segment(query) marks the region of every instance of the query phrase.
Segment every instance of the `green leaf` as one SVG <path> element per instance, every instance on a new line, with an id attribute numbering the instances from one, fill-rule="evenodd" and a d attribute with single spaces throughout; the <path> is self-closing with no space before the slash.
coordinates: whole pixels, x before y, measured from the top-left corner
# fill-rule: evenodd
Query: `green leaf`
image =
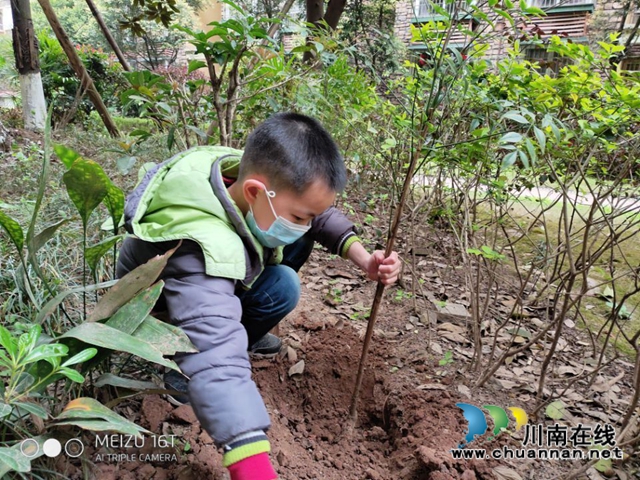
<path id="1" fill-rule="evenodd" d="M 501 117 L 504 118 L 509 119 L 521 124 L 530 124 L 529 120 L 522 115 L 516 112 L 507 112 Z"/>
<path id="2" fill-rule="evenodd" d="M 63 225 L 69 221 L 69 219 L 64 219 L 60 221 L 47 227 L 35 236 L 33 240 L 32 244 L 29 248 L 29 253 L 33 261 L 35 261 L 35 253 L 47 243 L 54 235 L 59 228 Z"/>
<path id="3" fill-rule="evenodd" d="M 47 344 L 39 345 L 28 353 L 26 357 L 22 359 L 20 363 L 25 364 L 34 363 L 43 360 L 47 360 L 56 357 L 62 357 L 67 355 L 68 351 L 68 347 L 66 345 L 55 343 L 57 344 Z"/>
<path id="4" fill-rule="evenodd" d="M 30 458 L 26 456 L 19 449 L 12 448 L 0 447 L 0 477 L 11 471 L 22 472 L 22 473 L 31 471 L 31 463 Z"/>
<path id="5" fill-rule="evenodd" d="M 18 353 L 17 341 L 8 330 L 4 326 L 0 325 L 0 343 L 7 351 L 11 357 L 16 358 Z"/>
<path id="6" fill-rule="evenodd" d="M 124 213 L 125 197 L 122 190 L 109 181 L 107 187 L 107 193 L 104 199 L 104 202 L 114 223 L 114 236 L 117 232 L 119 223 Z"/>
<path id="7" fill-rule="evenodd" d="M 108 192 L 109 180 L 100 166 L 94 161 L 82 159 L 77 159 L 69 169 L 62 177 L 67 189 L 67 192 L 78 211 L 82 219 L 85 230 L 90 216 L 90 215 L 106 196 Z"/>
<path id="8" fill-rule="evenodd" d="M 60 368 L 59 372 L 71 380 L 78 383 L 84 383 L 85 379 L 84 376 L 77 371 L 66 367 L 61 367 L 63 368 Z"/>
<path id="9" fill-rule="evenodd" d="M 38 417 L 46 420 L 49 416 L 47 412 L 44 408 L 39 405 L 34 403 L 20 402 L 15 402 L 14 405 Z"/>
<path id="10" fill-rule="evenodd" d="M 565 417 L 567 413 L 565 407 L 564 403 L 559 400 L 553 402 L 546 407 L 545 412 L 548 417 L 554 420 L 559 420 Z"/>
<path id="11" fill-rule="evenodd" d="M 178 352 L 196 352 L 198 351 L 193 345 L 188 337 L 183 330 L 175 326 L 157 319 L 152 316 L 147 316 L 142 323 L 133 334 L 134 337 L 144 339 L 150 344 L 165 355 L 173 355 Z"/>
<path id="12" fill-rule="evenodd" d="M 0 419 L 4 418 L 10 414 L 12 410 L 11 406 L 5 403 L 0 402 Z"/>
<path id="13" fill-rule="evenodd" d="M 505 169 L 513 165 L 515 162 L 517 158 L 517 151 L 512 151 L 505 156 L 503 160 L 501 168 Z"/>
<path id="14" fill-rule="evenodd" d="M 131 335 L 140 325 L 151 311 L 156 303 L 162 291 L 164 285 L 164 281 L 160 281 L 139 293 L 132 299 L 119 309 L 105 324 L 109 326 Z"/>
<path id="15" fill-rule="evenodd" d="M 75 293 L 80 293 L 84 291 L 89 292 L 95 291 L 101 289 L 108 288 L 118 283 L 118 279 L 110 281 L 86 286 L 86 287 L 81 286 L 70 289 L 59 294 L 44 305 L 38 314 L 35 323 L 42 324 L 47 317 L 55 311 L 60 303 L 68 296 Z"/>
<path id="16" fill-rule="evenodd" d="M 5 475 L 12 470 L 20 472 L 30 472 L 30 462 L 43 455 L 44 454 L 43 449 L 44 441 L 51 437 L 47 436 L 42 436 L 30 437 L 37 445 L 32 445 L 33 449 L 33 456 L 28 457 L 21 452 L 21 442 L 9 448 L 4 447 L 0 447 L 0 478 L 5 478 Z M 18 468 L 12 468 L 11 465 Z"/>
<path id="17" fill-rule="evenodd" d="M 80 426 L 82 428 L 94 431 L 101 431 L 112 430 L 116 432 L 138 436 L 144 433 L 152 433 L 112 411 L 96 400 L 85 397 L 81 397 L 71 401 L 56 419 L 58 425 L 63 425 L 68 424 Z"/>
<path id="18" fill-rule="evenodd" d="M 534 133 L 538 142 L 538 144 L 540 148 L 541 153 L 543 154 L 545 153 L 546 143 L 546 136 L 544 132 L 539 128 L 534 126 Z"/>
<path id="19" fill-rule="evenodd" d="M 100 260 L 106 253 L 110 251 L 115 244 L 125 236 L 123 235 L 117 235 L 105 239 L 98 243 L 89 247 L 85 251 L 85 257 L 87 264 L 92 272 L 95 272 L 98 264 Z"/>
<path id="20" fill-rule="evenodd" d="M 100 323 L 90 322 L 86 322 L 71 329 L 58 338 L 75 338 L 89 344 L 113 350 L 127 352 L 145 359 L 172 369 L 179 369 L 173 361 L 163 358 L 162 353 L 148 343 L 125 333 L 121 331 Z"/>
<path id="21" fill-rule="evenodd" d="M 516 143 L 521 141 L 523 137 L 520 133 L 514 132 L 508 132 L 501 137 L 498 142 L 501 143 Z"/>
<path id="22" fill-rule="evenodd" d="M 98 350 L 92 347 L 91 348 L 87 348 L 65 361 L 62 365 L 62 367 L 68 367 L 72 365 L 84 362 L 92 358 L 97 354 Z"/>
<path id="23" fill-rule="evenodd" d="M 3 227 L 18 250 L 19 254 L 21 255 L 24 244 L 24 234 L 22 229 L 18 223 L 7 215 L 4 212 L 0 211 L 0 226 Z"/>
<path id="24" fill-rule="evenodd" d="M 206 62 L 199 60 L 190 60 L 188 66 L 188 74 L 192 73 L 194 71 L 207 66 Z"/>
<path id="25" fill-rule="evenodd" d="M 60 159 L 67 169 L 69 169 L 77 159 L 81 158 L 81 155 L 69 148 L 65 146 L 56 144 L 58 145 L 54 145 L 54 151 L 58 157 Z"/>
<path id="26" fill-rule="evenodd" d="M 159 255 L 149 260 L 148 262 L 137 267 L 119 280 L 114 287 L 107 292 L 100 300 L 87 320 L 89 322 L 95 322 L 110 317 L 123 305 L 136 295 L 137 293 L 155 283 L 160 274 L 165 267 L 170 257 L 179 248 L 180 242 L 176 247 L 168 251 L 163 255 Z"/>
<path id="27" fill-rule="evenodd" d="M 105 373 L 98 378 L 95 382 L 95 386 L 99 388 L 106 385 L 133 390 L 150 390 L 159 388 L 155 383 L 130 379 L 117 376 L 110 373 Z"/>

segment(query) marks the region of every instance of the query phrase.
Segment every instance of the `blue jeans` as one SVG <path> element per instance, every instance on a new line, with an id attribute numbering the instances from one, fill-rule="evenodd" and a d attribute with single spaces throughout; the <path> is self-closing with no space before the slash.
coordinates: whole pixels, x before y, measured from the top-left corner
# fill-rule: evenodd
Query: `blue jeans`
<path id="1" fill-rule="evenodd" d="M 294 243 L 284 248 L 282 264 L 276 265 L 268 265 L 249 290 L 237 289 L 235 294 L 240 298 L 243 310 L 241 322 L 247 331 L 249 347 L 261 338 L 295 308 L 300 298 L 300 282 L 297 272 L 308 258 L 313 248 L 314 242 L 310 236 L 306 235 Z"/>

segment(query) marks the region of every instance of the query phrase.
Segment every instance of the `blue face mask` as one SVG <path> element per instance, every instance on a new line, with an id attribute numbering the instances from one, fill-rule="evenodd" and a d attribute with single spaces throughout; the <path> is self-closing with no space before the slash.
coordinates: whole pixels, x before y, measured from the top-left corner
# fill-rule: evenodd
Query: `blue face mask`
<path id="1" fill-rule="evenodd" d="M 257 224 L 251 206 L 246 218 L 247 225 L 252 233 L 263 246 L 271 248 L 284 245 L 292 244 L 300 238 L 310 229 L 311 225 L 298 225 L 280 216 L 278 216 L 271 202 L 270 198 L 275 197 L 276 193 L 265 189 L 268 201 L 272 211 L 276 219 L 266 231 L 261 229 Z"/>

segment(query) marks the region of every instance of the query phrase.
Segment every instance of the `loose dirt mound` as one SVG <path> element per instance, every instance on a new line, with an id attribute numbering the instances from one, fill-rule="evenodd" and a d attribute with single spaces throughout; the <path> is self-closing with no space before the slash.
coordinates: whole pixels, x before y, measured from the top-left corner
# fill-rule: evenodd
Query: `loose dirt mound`
<path id="1" fill-rule="evenodd" d="M 369 479 L 373 480 L 464 479 L 492 478 L 490 462 L 454 461 L 449 454 L 465 435 L 466 422 L 455 402 L 463 400 L 444 390 L 427 391 L 416 389 L 422 377 L 413 370 L 408 377 L 389 366 L 389 359 L 397 354 L 398 345 L 381 335 L 375 335 L 362 389 L 357 424 L 352 429 L 348 411 L 362 346 L 361 332 L 351 324 L 328 317 L 308 305 L 283 324 L 280 332 L 285 340 L 284 356 L 271 360 L 254 362 L 254 376 L 269 409 L 273 425 L 269 433 L 274 464 L 282 480 L 307 479 Z M 221 456 L 208 434 L 201 429 L 190 407 L 174 407 L 161 397 L 153 395 L 144 398 L 139 408 L 139 423 L 157 434 L 174 434 L 178 440 L 174 448 L 162 450 L 145 447 L 136 452 L 138 457 L 103 457 L 98 462 L 95 455 L 108 453 L 105 449 L 88 452 L 95 478 L 131 479 L 148 478 L 158 479 L 227 478 L 221 463 Z M 289 368 L 303 358 L 305 364 L 304 373 L 289 376 Z M 168 453 L 164 461 L 140 456 L 145 453 Z M 64 468 L 71 478 L 81 475 L 68 463 Z"/>

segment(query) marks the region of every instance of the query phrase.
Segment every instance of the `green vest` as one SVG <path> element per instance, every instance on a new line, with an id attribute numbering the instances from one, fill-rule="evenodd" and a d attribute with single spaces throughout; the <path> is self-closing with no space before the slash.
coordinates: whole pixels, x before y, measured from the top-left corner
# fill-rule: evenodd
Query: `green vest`
<path id="1" fill-rule="evenodd" d="M 240 280 L 248 288 L 264 268 L 265 249 L 249 231 L 243 215 L 229 195 L 223 183 L 222 175 L 236 179 L 242 151 L 227 147 L 215 146 L 193 148 L 179 154 L 162 164 L 150 179 L 144 179 L 140 186 L 143 190 L 131 221 L 131 229 L 136 237 L 146 241 L 153 242 L 187 239 L 197 242 L 203 250 L 207 275 Z M 270 263 L 280 263 L 282 256 L 282 247 L 278 247 L 270 256 Z M 211 169 L 219 158 L 218 165 Z"/>

